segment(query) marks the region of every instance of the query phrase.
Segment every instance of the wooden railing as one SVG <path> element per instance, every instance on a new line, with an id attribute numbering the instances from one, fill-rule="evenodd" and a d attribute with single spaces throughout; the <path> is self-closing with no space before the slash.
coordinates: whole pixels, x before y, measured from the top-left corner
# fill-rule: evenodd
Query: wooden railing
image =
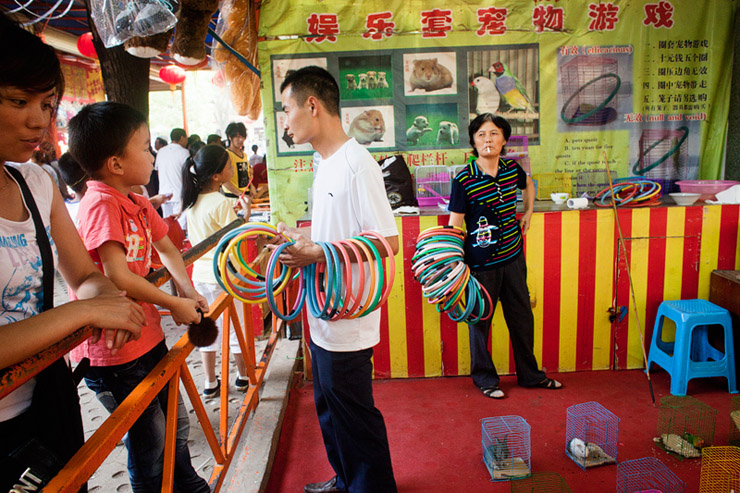
<path id="1" fill-rule="evenodd" d="M 216 463 L 209 481 L 212 491 L 219 491 L 250 413 L 256 408 L 259 400 L 259 392 L 283 322 L 272 315 L 272 330 L 264 351 L 257 362 L 254 341 L 254 322 L 249 309 L 255 306 L 242 304 L 245 326 L 241 326 L 234 299 L 225 292 L 211 305 L 209 313 L 214 320 L 223 315 L 223 333 L 227 334 L 232 327 L 239 343 L 246 366 L 250 385 L 233 422 L 229 428 L 228 382 L 229 368 L 229 337 L 222 337 L 221 395 L 218 437 L 211 424 L 204 406 L 186 363 L 186 359 L 195 347 L 184 334 L 162 360 L 101 425 L 77 453 L 45 488 L 46 492 L 76 492 L 99 467 L 157 394 L 169 383 L 162 491 L 172 491 L 173 486 L 178 394 L 181 379 Z M 0 398 L 28 380 L 90 336 L 92 329 L 86 326 L 40 353 L 17 364 L 0 371 Z M 243 219 L 238 219 L 185 253 L 182 258 L 189 265 L 215 246 L 223 235 L 244 223 Z M 157 287 L 171 278 L 166 269 L 161 269 L 146 277 Z"/>

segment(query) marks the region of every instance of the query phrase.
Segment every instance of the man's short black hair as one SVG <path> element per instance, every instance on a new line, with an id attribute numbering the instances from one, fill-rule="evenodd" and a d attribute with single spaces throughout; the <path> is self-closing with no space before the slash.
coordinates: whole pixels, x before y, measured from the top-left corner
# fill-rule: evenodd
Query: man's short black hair
<path id="1" fill-rule="evenodd" d="M 226 135 L 229 140 L 238 135 L 246 138 L 247 132 L 245 125 L 241 122 L 232 122 L 227 125 L 225 132 Z"/>
<path id="2" fill-rule="evenodd" d="M 85 106 L 69 122 L 68 128 L 69 134 L 69 151 L 89 176 L 95 177 L 108 158 L 122 155 L 131 137 L 142 125 L 148 124 L 143 114 L 126 104 L 109 101 L 92 104 Z"/>
<path id="3" fill-rule="evenodd" d="M 253 144 L 251 148 L 253 152 L 255 152 L 256 153 L 259 147 L 257 146 L 259 145 Z"/>
<path id="4" fill-rule="evenodd" d="M 173 128 L 170 134 L 170 138 L 171 142 L 176 143 L 174 142 L 179 142 L 180 138 L 187 137 L 187 134 L 184 129 L 180 128 Z"/>
<path id="5" fill-rule="evenodd" d="M 207 136 L 207 144 L 213 144 L 217 143 L 220 144 L 222 139 L 219 135 L 215 134 L 211 134 Z"/>
<path id="6" fill-rule="evenodd" d="M 303 105 L 309 96 L 314 96 L 324 105 L 330 115 L 339 116 L 339 88 L 337 83 L 333 76 L 325 69 L 317 66 L 307 66 L 295 71 L 286 77 L 281 85 L 280 90 L 281 94 L 286 88 L 291 87 L 291 92 L 298 105 Z"/>

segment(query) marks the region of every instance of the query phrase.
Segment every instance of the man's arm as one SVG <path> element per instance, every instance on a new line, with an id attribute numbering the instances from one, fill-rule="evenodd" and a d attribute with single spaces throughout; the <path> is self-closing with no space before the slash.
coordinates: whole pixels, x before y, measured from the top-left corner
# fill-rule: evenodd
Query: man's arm
<path id="1" fill-rule="evenodd" d="M 278 223 L 278 231 L 287 237 L 294 240 L 294 244 L 284 249 L 279 258 L 280 262 L 289 267 L 299 268 L 313 263 L 326 262 L 325 254 L 322 248 L 310 239 L 310 228 L 289 228 L 282 223 Z M 394 256 L 398 253 L 399 249 L 398 235 L 387 237 L 383 237 L 388 243 Z M 370 238 L 379 253 L 381 258 L 388 256 L 386 249 L 382 242 L 378 239 Z M 346 251 L 351 262 L 357 262 L 358 260 L 351 249 L 347 249 Z M 274 249 L 277 245 L 268 245 L 268 248 Z"/>

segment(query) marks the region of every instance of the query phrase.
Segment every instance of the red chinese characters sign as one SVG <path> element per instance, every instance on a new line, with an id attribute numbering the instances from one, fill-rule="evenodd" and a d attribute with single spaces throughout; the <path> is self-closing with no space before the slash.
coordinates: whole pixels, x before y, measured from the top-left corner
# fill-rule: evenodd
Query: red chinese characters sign
<path id="1" fill-rule="evenodd" d="M 613 31 L 618 20 L 619 5 L 618 6 L 608 2 L 607 3 L 589 4 L 589 10 L 588 14 L 592 19 L 589 24 L 589 30 L 594 31 Z"/>
<path id="2" fill-rule="evenodd" d="M 503 35 L 506 31 L 506 20 L 508 12 L 507 8 L 500 8 L 490 7 L 486 8 L 478 9 L 477 14 L 477 19 L 480 24 L 479 29 L 475 32 L 479 36 L 483 36 L 484 34 L 493 35 Z"/>
<path id="3" fill-rule="evenodd" d="M 431 38 L 446 37 L 448 31 L 452 30 L 452 11 L 450 10 L 434 9 L 430 11 L 421 11 L 421 29 L 423 38 Z"/>
<path id="4" fill-rule="evenodd" d="M 532 23 L 538 33 L 545 31 L 543 30 L 556 31 L 560 31 L 563 29 L 564 17 L 564 9 L 559 7 L 554 7 L 551 5 L 538 5 L 533 9 L 532 18 Z"/>
<path id="5" fill-rule="evenodd" d="M 661 1 L 658 3 L 644 5 L 645 14 L 645 18 L 643 19 L 643 23 L 646 27 L 652 25 L 656 28 L 664 27 L 669 29 L 673 26 L 673 22 L 672 18 L 674 10 L 673 5 L 667 1 Z"/>
<path id="6" fill-rule="evenodd" d="M 392 12 L 386 11 L 388 12 L 372 13 L 367 16 L 365 25 L 366 31 L 362 34 L 363 38 L 369 38 L 373 40 L 381 40 L 384 36 L 388 37 L 392 36 L 395 23 L 391 21 L 393 15 Z"/>
<path id="7" fill-rule="evenodd" d="M 307 20 L 309 37 L 307 39 L 308 42 L 313 42 L 320 43 L 326 40 L 333 43 L 337 41 L 336 35 L 340 33 L 337 14 L 319 14 L 313 13 Z"/>

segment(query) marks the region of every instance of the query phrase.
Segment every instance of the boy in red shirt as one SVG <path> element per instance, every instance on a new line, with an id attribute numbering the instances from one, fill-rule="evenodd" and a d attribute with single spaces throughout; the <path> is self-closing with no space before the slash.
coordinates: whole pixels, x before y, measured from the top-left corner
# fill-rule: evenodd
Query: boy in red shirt
<path id="1" fill-rule="evenodd" d="M 180 253 L 167 236 L 168 227 L 145 197 L 129 192 L 132 185 L 147 185 L 153 168 L 153 156 L 149 151 L 150 139 L 148 126 L 143 115 L 127 105 L 113 102 L 101 102 L 84 107 L 69 123 L 70 152 L 91 178 L 78 212 L 79 232 L 93 260 L 116 285 L 142 304 L 147 320 L 138 341 L 128 344 L 112 357 L 102 344 L 85 342 L 72 351 L 73 361 L 87 356 L 92 362 L 84 380 L 111 413 L 150 372 L 168 351 L 160 324 L 160 316 L 153 303 L 169 309 L 175 322 L 181 324 L 197 322 L 201 317 L 196 308 L 208 311 L 207 302 L 193 287 L 187 275 Z M 123 439 L 128 451 L 128 470 L 133 492 L 152 492 L 161 490 L 167 395 L 166 386 L 146 409 Z M 211 492 L 207 482 L 197 475 L 191 464 L 187 441 L 190 423 L 181 396 L 178 405 L 178 415 L 174 486 L 176 491 Z M 156 249 L 177 287 L 180 297 L 169 295 L 143 279 L 150 269 L 152 248 Z"/>

